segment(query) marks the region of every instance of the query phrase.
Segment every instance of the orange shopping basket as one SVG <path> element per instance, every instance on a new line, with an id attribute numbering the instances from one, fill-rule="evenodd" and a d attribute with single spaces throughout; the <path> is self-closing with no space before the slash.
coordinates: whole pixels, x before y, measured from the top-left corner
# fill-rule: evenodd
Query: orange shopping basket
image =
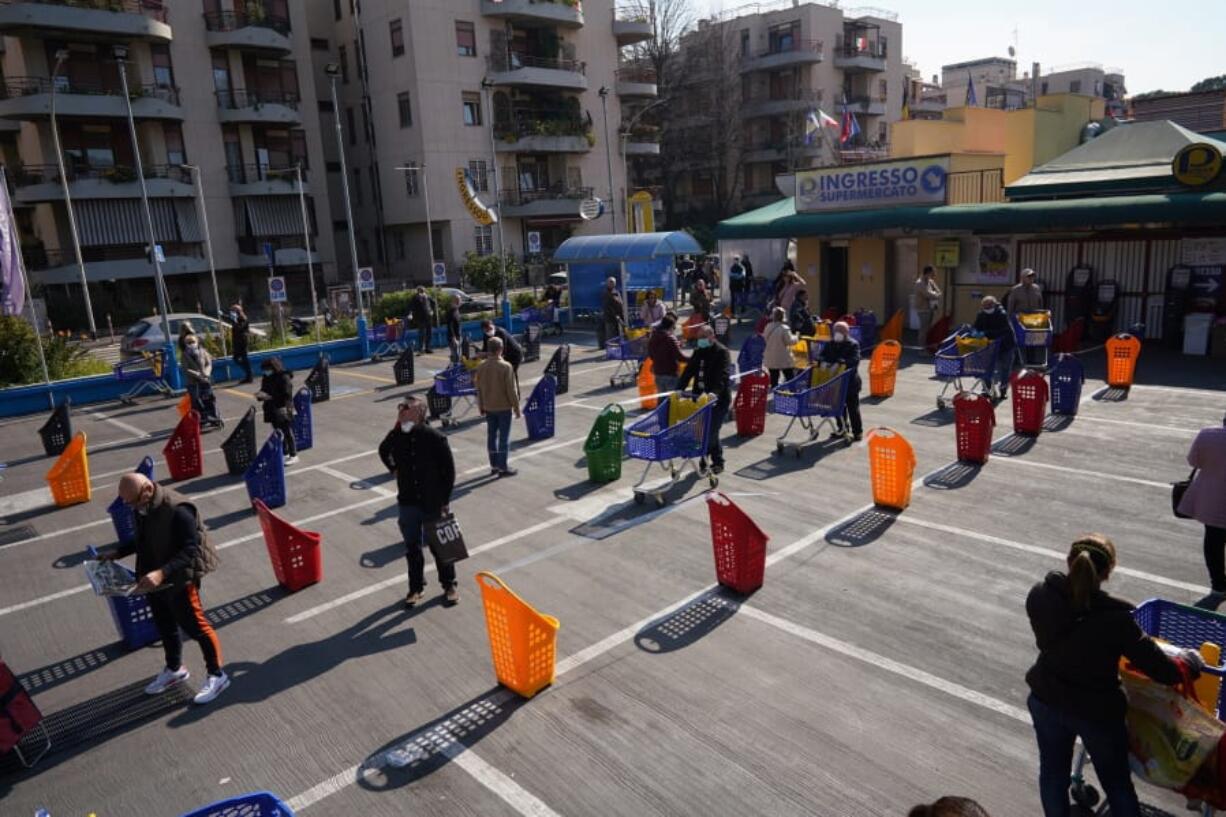
<path id="1" fill-rule="evenodd" d="M 700 313 L 694 313 L 685 321 L 682 328 L 684 340 L 688 341 L 697 339 L 699 328 L 706 323 Z"/>
<path id="2" fill-rule="evenodd" d="M 498 682 L 525 698 L 529 698 L 554 682 L 556 667 L 556 636 L 559 625 L 558 619 L 537 612 L 492 573 L 483 571 L 476 574 L 475 579 L 481 591 L 493 664 Z"/>
<path id="3" fill-rule="evenodd" d="M 1141 342 L 1136 337 L 1126 333 L 1122 333 L 1114 336 L 1106 342 L 1107 368 L 1107 374 L 1106 378 L 1108 386 L 1127 389 L 1132 386 L 1135 369 L 1135 365 L 1141 350 Z"/>
<path id="4" fill-rule="evenodd" d="M 897 342 L 901 342 L 904 316 L 903 310 L 900 309 L 887 321 L 881 329 L 879 337 L 883 340 L 892 340 Z"/>
<path id="5" fill-rule="evenodd" d="M 656 384 L 654 376 L 652 360 L 648 357 L 644 359 L 637 376 L 637 383 L 641 406 L 642 410 L 651 410 L 657 408 L 658 398 L 654 397 L 656 393 Z"/>
<path id="6" fill-rule="evenodd" d="M 894 393 L 897 370 L 902 351 L 901 344 L 896 340 L 883 340 L 878 345 L 871 356 L 869 368 L 870 390 L 870 395 L 874 397 L 891 397 Z"/>
<path id="7" fill-rule="evenodd" d="M 89 471 L 85 432 L 78 432 L 72 439 L 47 474 L 46 478 L 56 505 L 61 507 L 90 501 L 92 493 Z"/>
<path id="8" fill-rule="evenodd" d="M 177 403 L 177 408 L 178 416 L 181 418 L 185 417 L 192 408 L 192 402 L 190 394 L 185 393 L 181 399 Z"/>
<path id="9" fill-rule="evenodd" d="M 911 485 L 916 464 L 915 454 L 909 442 L 895 430 L 883 426 L 870 430 L 867 441 L 869 452 L 872 490 L 874 503 L 879 506 L 903 510 L 909 505 L 911 494 Z"/>

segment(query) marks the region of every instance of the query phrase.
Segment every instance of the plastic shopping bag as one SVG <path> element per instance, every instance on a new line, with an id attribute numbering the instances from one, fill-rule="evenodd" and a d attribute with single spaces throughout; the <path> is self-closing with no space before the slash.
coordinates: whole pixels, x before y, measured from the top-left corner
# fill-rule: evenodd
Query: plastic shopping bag
<path id="1" fill-rule="evenodd" d="M 1186 692 L 1126 672 L 1122 677 L 1129 704 L 1126 720 L 1129 734 L 1129 748 L 1134 773 L 1151 783 L 1166 788 L 1180 788 L 1187 784 L 1217 746 L 1226 730 L 1226 726 L 1203 708 L 1190 694 L 1190 685 L 1185 684 Z"/>

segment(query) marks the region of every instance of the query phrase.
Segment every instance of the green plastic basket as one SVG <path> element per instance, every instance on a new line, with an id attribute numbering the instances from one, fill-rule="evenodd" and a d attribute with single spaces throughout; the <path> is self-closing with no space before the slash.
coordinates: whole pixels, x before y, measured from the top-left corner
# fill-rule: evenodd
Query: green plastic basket
<path id="1" fill-rule="evenodd" d="M 624 411 L 618 404 L 610 404 L 603 409 L 594 423 L 584 444 L 584 448 L 590 480 L 599 483 L 613 482 L 621 477 L 623 443 Z"/>

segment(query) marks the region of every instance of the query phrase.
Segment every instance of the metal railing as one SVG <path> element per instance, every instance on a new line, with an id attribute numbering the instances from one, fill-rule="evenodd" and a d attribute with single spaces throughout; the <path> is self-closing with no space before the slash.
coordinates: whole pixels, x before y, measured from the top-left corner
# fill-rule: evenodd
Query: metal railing
<path id="1" fill-rule="evenodd" d="M 491 72 L 504 72 L 529 68 L 540 68 L 586 74 L 586 62 L 571 59 L 543 57 L 514 52 L 508 54 L 504 52 L 487 55 L 487 66 Z"/>
<path id="2" fill-rule="evenodd" d="M 593 197 L 594 187 L 569 187 L 565 185 L 554 185 L 547 188 L 535 190 L 523 190 L 513 189 L 500 191 L 500 199 L 502 204 L 508 206 L 523 206 L 537 201 L 554 200 L 578 200 L 587 199 Z"/>
<path id="3" fill-rule="evenodd" d="M 113 261 L 134 261 L 147 262 L 146 244 L 138 245 L 118 245 L 81 247 L 82 259 L 85 264 Z M 56 250 L 48 250 L 38 246 L 23 246 L 21 250 L 26 267 L 34 272 L 76 264 L 76 256 L 72 249 Z M 203 243 L 178 243 L 160 242 L 166 257 L 186 257 L 204 259 Z"/>
<path id="4" fill-rule="evenodd" d="M 123 91 L 118 79 L 113 83 L 101 81 L 74 81 L 62 76 L 55 80 L 56 95 L 115 96 L 123 96 Z M 50 78 L 34 77 L 10 77 L 3 83 L 3 98 L 8 99 L 41 94 L 50 94 L 52 86 Z M 173 105 L 179 105 L 179 88 L 175 86 L 158 85 L 154 84 L 136 85 L 129 84 L 129 97 L 134 100 L 147 97 L 156 98 Z"/>
<path id="5" fill-rule="evenodd" d="M 1005 200 L 1003 181 L 1003 171 L 997 168 L 983 170 L 949 173 L 946 182 L 946 203 L 951 205 L 1001 202 Z"/>
<path id="6" fill-rule="evenodd" d="M 300 222 L 294 235 L 276 236 L 239 236 L 237 240 L 238 250 L 241 255 L 251 256 L 255 255 L 264 256 L 265 252 L 265 244 L 271 244 L 274 250 L 289 249 L 304 249 L 304 238 L 301 231 L 301 224 Z M 317 234 L 312 224 L 312 236 Z M 317 251 L 318 247 L 313 247 L 312 252 Z"/>
<path id="7" fill-rule="evenodd" d="M 816 53 L 820 58 L 824 51 L 824 41 L 796 38 L 790 38 L 785 41 L 775 43 L 765 50 L 757 52 L 753 58 L 759 59 L 782 54 L 809 52 Z"/>
<path id="8" fill-rule="evenodd" d="M 649 15 L 648 8 L 645 4 L 618 2 L 614 4 L 613 15 L 613 19 L 618 22 L 639 22 L 648 23 L 652 21 Z"/>
<path id="9" fill-rule="evenodd" d="M 69 182 L 94 179 L 103 179 L 117 184 L 136 182 L 138 178 L 134 167 L 120 164 L 105 168 L 87 167 L 66 165 L 66 174 Z M 61 182 L 57 165 L 20 165 L 12 175 L 14 186 L 19 188 L 42 184 Z M 177 165 L 156 164 L 142 166 L 146 179 L 166 179 L 192 185 L 192 177 L 190 172 Z"/>
<path id="10" fill-rule="evenodd" d="M 509 141 L 531 136 L 584 136 L 592 126 L 591 118 L 577 115 L 574 109 L 530 108 L 518 108 L 512 110 L 510 120 L 496 120 L 494 127 L 496 138 Z"/>
<path id="11" fill-rule="evenodd" d="M 67 6 L 84 9 L 102 10 L 143 15 L 164 23 L 168 23 L 168 9 L 164 7 L 162 3 L 155 0 L 0 0 L 0 5 L 7 5 L 19 3 L 33 3 L 60 6 Z"/>
<path id="12" fill-rule="evenodd" d="M 229 182 L 237 184 L 245 184 L 263 181 L 277 180 L 286 182 L 292 185 L 296 184 L 296 177 L 294 173 L 295 164 L 291 163 L 284 167 L 274 167 L 269 165 L 257 164 L 227 165 L 227 171 Z M 308 181 L 308 172 L 304 158 L 302 162 L 302 176 L 304 183 Z"/>
<path id="13" fill-rule="evenodd" d="M 651 84 L 656 84 L 658 79 L 655 69 L 646 67 L 630 66 L 615 69 L 615 81 L 624 82 Z"/>
<path id="14" fill-rule="evenodd" d="M 295 92 L 260 92 L 244 90 L 224 90 L 215 92 L 219 108 L 230 110 L 236 110 L 248 108 L 258 108 L 266 104 L 275 104 L 298 110 L 300 102 L 300 95 Z"/>
<path id="15" fill-rule="evenodd" d="M 861 56 L 885 60 L 888 55 L 888 45 L 877 41 L 869 41 L 864 48 L 857 47 L 854 41 L 845 40 L 841 37 L 836 41 L 835 56 L 850 58 Z"/>
<path id="16" fill-rule="evenodd" d="M 745 100 L 744 105 L 749 106 L 777 102 L 790 101 L 819 103 L 823 101 L 824 94 L 821 89 L 796 88 L 786 91 L 752 96 Z"/>
<path id="17" fill-rule="evenodd" d="M 283 35 L 289 34 L 291 30 L 290 20 L 286 17 L 277 16 L 270 13 L 261 6 L 249 4 L 248 9 L 254 8 L 260 10 L 253 14 L 246 10 L 223 11 L 204 13 L 204 18 L 207 31 L 215 32 L 229 32 L 252 26 L 267 28 Z"/>

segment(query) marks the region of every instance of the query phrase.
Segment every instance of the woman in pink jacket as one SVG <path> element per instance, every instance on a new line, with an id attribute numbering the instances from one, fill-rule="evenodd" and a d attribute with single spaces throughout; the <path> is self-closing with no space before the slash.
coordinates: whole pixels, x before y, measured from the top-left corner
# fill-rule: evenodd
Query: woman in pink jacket
<path id="1" fill-rule="evenodd" d="M 1177 509 L 1182 513 L 1204 525 L 1204 555 L 1210 579 L 1211 593 L 1196 602 L 1196 606 L 1208 609 L 1217 609 L 1226 599 L 1226 418 L 1223 426 L 1202 429 L 1197 435 L 1187 456 L 1188 464 L 1197 470 Z"/>

